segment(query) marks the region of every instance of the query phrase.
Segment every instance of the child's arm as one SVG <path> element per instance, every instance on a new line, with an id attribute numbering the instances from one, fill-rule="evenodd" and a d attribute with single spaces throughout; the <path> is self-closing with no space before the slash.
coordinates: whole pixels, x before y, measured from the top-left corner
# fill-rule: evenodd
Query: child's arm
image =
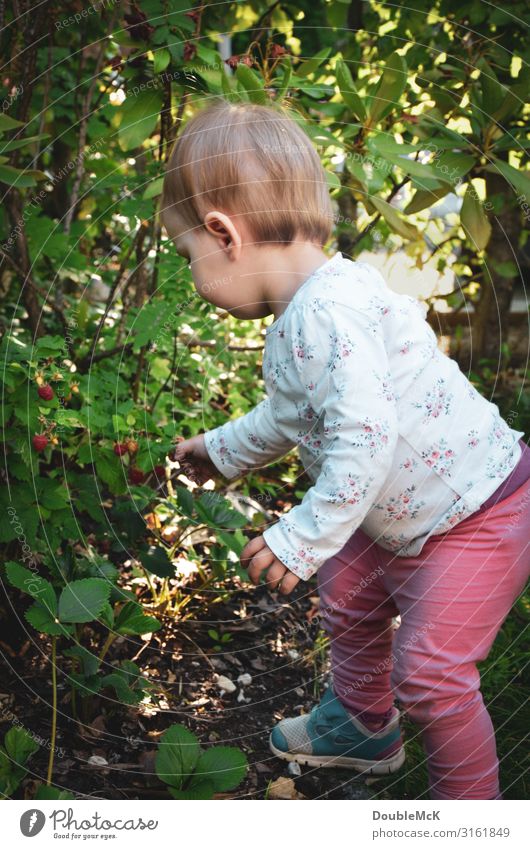
<path id="1" fill-rule="evenodd" d="M 375 501 L 390 470 L 398 435 L 397 412 L 381 324 L 359 311 L 323 300 L 316 312 L 307 304 L 298 305 L 288 330 L 292 343 L 293 359 L 300 383 L 316 413 L 323 414 L 324 433 L 332 437 L 325 449 L 320 474 L 301 502 L 275 524 L 265 530 L 262 536 L 273 555 L 299 578 L 306 579 L 316 572 L 320 565 L 340 550 L 361 523 Z"/>
<path id="2" fill-rule="evenodd" d="M 211 461 L 224 477 L 230 480 L 239 476 L 252 469 L 264 466 L 291 450 L 297 444 L 282 432 L 273 415 L 269 398 L 266 398 L 246 414 L 228 422 L 203 434 L 206 448 Z"/>

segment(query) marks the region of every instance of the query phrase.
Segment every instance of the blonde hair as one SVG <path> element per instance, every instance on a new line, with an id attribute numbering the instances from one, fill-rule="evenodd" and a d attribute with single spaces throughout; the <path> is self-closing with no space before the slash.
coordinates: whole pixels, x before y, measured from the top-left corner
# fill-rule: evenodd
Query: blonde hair
<path id="1" fill-rule="evenodd" d="M 160 213 L 163 221 L 170 222 L 173 216 L 189 229 L 202 228 L 204 215 L 210 210 L 218 209 L 229 215 L 242 215 L 251 237 L 256 245 L 269 242 L 290 244 L 295 238 L 325 245 L 331 235 L 333 214 L 326 176 L 319 157 L 308 136 L 283 107 L 260 105 L 247 102 L 230 102 L 220 97 L 201 109 L 188 121 L 173 147 L 166 168 Z"/>

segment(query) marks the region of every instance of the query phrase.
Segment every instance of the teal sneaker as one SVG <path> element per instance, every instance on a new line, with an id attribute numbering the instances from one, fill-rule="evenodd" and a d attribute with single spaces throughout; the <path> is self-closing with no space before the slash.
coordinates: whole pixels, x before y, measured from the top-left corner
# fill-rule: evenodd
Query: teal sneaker
<path id="1" fill-rule="evenodd" d="M 399 722 L 399 710 L 395 707 L 386 725 L 378 731 L 372 731 L 345 709 L 330 687 L 326 691 L 319 704 L 308 714 L 282 720 L 272 730 L 269 741 L 270 750 L 278 757 L 288 761 L 295 761 L 303 765 L 318 767 L 345 767 L 371 775 L 386 775 L 399 769 L 406 759 Z"/>

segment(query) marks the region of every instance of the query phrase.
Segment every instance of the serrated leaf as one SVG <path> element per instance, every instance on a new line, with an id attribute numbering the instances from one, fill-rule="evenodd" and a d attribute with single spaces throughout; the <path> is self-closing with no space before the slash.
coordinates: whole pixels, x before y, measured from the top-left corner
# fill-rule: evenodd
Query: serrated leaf
<path id="1" fill-rule="evenodd" d="M 57 608 L 57 598 L 55 590 L 50 582 L 22 566 L 14 561 L 10 561 L 5 565 L 7 578 L 11 584 L 29 595 L 49 612 L 52 618 L 56 616 Z"/>
<path id="2" fill-rule="evenodd" d="M 109 583 L 102 579 L 94 578 L 88 578 L 71 582 L 63 590 L 59 599 L 58 617 L 61 622 L 70 623 L 80 623 L 89 622 L 97 619 L 106 603 L 108 603 L 111 587 Z"/>
<path id="3" fill-rule="evenodd" d="M 163 782 L 170 785 L 178 790 L 182 789 L 183 785 L 189 778 L 193 772 L 200 755 L 200 748 L 196 737 L 181 724 L 176 724 L 169 727 L 164 733 L 160 739 L 155 761 L 157 775 Z"/>
<path id="4" fill-rule="evenodd" d="M 24 766 L 29 757 L 39 749 L 39 745 L 25 729 L 18 727 L 13 727 L 8 730 L 4 739 L 4 743 L 6 751 L 12 761 L 21 766 Z"/>
<path id="5" fill-rule="evenodd" d="M 248 523 L 247 518 L 238 511 L 233 508 L 228 501 L 217 493 L 211 491 L 207 491 L 195 502 L 195 506 L 198 516 L 208 525 L 215 528 L 219 527 L 224 528 L 237 528 L 242 527 Z"/>
<path id="6" fill-rule="evenodd" d="M 141 606 L 135 602 L 127 602 L 120 611 L 115 621 L 115 630 L 119 633 L 125 635 L 140 635 L 160 630 L 161 624 L 155 617 L 145 615 Z"/>
<path id="7" fill-rule="evenodd" d="M 35 602 L 24 614 L 26 620 L 37 630 L 52 636 L 64 636 L 69 637 L 73 636 L 74 632 L 73 626 L 65 625 L 62 624 L 52 617 L 48 610 L 37 602 Z"/>
<path id="8" fill-rule="evenodd" d="M 243 752 L 235 747 L 221 746 L 215 746 L 203 752 L 198 759 L 195 771 L 187 789 L 192 789 L 195 785 L 207 780 L 212 782 L 216 792 L 221 792 L 234 789 L 239 785 L 245 776 L 248 766 L 247 758 Z"/>
<path id="9" fill-rule="evenodd" d="M 174 566 L 169 557 L 165 548 L 161 546 L 150 546 L 148 550 L 140 553 L 139 558 L 145 569 L 161 578 L 170 577 L 174 575 Z"/>

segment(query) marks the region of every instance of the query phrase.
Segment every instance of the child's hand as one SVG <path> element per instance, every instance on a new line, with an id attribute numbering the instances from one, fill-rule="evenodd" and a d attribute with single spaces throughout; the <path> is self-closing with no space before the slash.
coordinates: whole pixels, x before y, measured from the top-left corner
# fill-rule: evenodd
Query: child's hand
<path id="1" fill-rule="evenodd" d="M 282 563 L 277 558 L 265 542 L 263 536 L 258 536 L 250 541 L 241 552 L 240 559 L 243 567 L 247 569 L 250 579 L 255 585 L 259 584 L 261 573 L 267 569 L 266 584 L 271 589 L 277 588 L 281 580 L 280 593 L 289 594 L 301 579 L 293 573 Z"/>
<path id="2" fill-rule="evenodd" d="M 218 470 L 210 459 L 206 448 L 203 433 L 189 439 L 179 441 L 172 454 L 173 459 L 179 463 L 185 475 L 192 481 L 198 485 L 201 485 L 211 479 L 216 479 L 219 475 Z"/>

